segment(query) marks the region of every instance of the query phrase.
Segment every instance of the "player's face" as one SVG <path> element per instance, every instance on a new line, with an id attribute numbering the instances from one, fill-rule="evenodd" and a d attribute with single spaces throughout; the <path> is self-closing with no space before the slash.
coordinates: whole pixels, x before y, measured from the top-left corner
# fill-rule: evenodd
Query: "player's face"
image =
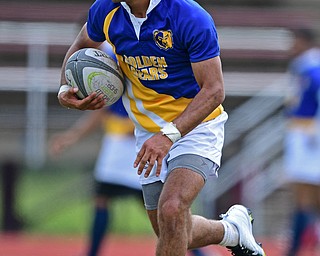
<path id="1" fill-rule="evenodd" d="M 301 54 L 306 50 L 308 49 L 308 45 L 306 41 L 304 39 L 297 37 L 295 38 L 294 38 L 290 49 L 289 52 L 289 53 L 291 57 L 295 57 Z"/>

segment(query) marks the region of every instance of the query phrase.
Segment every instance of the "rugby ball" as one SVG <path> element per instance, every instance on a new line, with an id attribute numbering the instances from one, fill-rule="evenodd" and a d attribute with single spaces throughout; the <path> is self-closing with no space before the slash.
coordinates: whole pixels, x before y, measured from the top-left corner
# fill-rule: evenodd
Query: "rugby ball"
<path id="1" fill-rule="evenodd" d="M 107 106 L 111 105 L 117 101 L 122 95 L 124 91 L 124 77 L 120 68 L 114 59 L 106 53 L 98 49 L 92 48 L 85 48 L 77 51 L 68 58 L 65 69 L 65 76 L 69 86 L 78 88 L 77 96 L 81 99 L 85 98 L 93 92 L 97 92 L 99 94 L 103 94 Z"/>

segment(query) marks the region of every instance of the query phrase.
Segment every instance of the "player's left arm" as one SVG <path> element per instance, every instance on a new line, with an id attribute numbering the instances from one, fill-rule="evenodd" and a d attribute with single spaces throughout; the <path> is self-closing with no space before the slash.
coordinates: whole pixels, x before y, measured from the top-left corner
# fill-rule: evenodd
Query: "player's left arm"
<path id="1" fill-rule="evenodd" d="M 183 112 L 173 121 L 182 136 L 193 130 L 197 126 L 215 109 L 223 102 L 225 97 L 222 70 L 220 57 L 218 56 L 213 58 L 192 64 L 192 69 L 197 82 L 201 88 L 199 92 Z M 138 174 L 141 174 L 147 162 L 148 166 L 145 172 L 145 178 L 149 175 L 156 162 L 157 164 L 156 176 L 159 176 L 162 168 L 162 161 L 168 152 L 173 143 L 168 137 L 159 132 L 145 142 L 140 150 L 134 163 L 134 167 L 138 167 Z"/>
<path id="2" fill-rule="evenodd" d="M 182 136 L 186 134 L 192 130 L 197 126 L 215 109 L 221 104 L 222 104 L 225 98 L 224 86 L 222 70 L 220 57 L 218 55 L 217 57 L 211 58 L 207 60 L 195 63 L 192 63 L 193 72 L 197 82 L 201 89 L 184 111 L 173 122 L 177 128 L 180 132 Z"/>

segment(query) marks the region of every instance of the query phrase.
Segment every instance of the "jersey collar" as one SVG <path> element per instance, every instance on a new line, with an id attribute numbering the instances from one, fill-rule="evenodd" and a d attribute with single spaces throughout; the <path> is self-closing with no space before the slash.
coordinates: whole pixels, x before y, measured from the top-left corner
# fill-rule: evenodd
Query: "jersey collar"
<path id="1" fill-rule="evenodd" d="M 160 0 L 150 0 L 149 6 L 146 13 L 147 15 L 162 1 Z M 128 13 L 132 15 L 130 7 L 128 6 L 126 2 L 121 2 L 122 5 Z"/>

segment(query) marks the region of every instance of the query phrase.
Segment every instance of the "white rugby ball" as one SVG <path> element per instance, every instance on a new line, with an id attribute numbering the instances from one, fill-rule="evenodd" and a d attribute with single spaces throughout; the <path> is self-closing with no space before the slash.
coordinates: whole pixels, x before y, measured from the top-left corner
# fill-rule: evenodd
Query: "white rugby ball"
<path id="1" fill-rule="evenodd" d="M 101 50 L 93 48 L 85 48 L 77 51 L 71 55 L 67 61 L 65 69 L 65 74 L 67 81 L 70 86 L 78 88 L 77 96 L 81 99 L 85 98 L 93 92 L 97 92 L 99 94 L 103 94 L 107 106 L 111 105 L 117 101 L 122 95 L 124 91 L 124 77 L 120 68 L 113 58 Z"/>

